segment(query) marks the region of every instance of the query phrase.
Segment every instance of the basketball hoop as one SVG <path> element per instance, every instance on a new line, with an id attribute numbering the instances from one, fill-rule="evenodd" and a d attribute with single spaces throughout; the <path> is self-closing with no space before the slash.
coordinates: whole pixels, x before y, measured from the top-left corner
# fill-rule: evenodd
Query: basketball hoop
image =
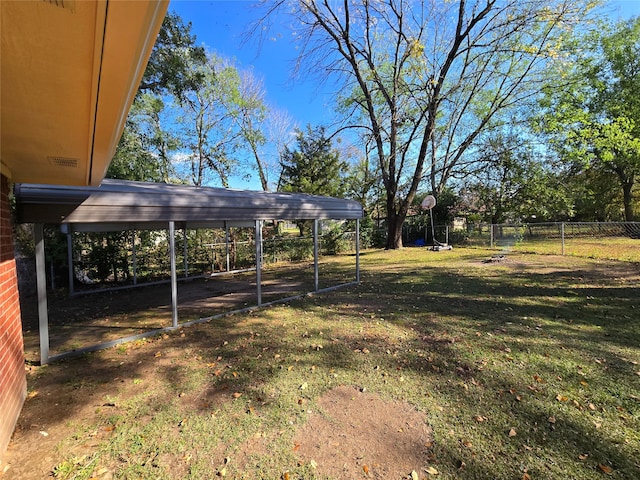
<path id="1" fill-rule="evenodd" d="M 452 246 L 438 242 L 435 237 L 435 232 L 433 214 L 432 210 L 436 205 L 436 198 L 432 195 L 427 195 L 421 203 L 421 208 L 424 210 L 428 210 L 430 219 L 432 235 L 432 250 L 435 251 L 446 250 L 450 250 Z"/>
<path id="2" fill-rule="evenodd" d="M 432 195 L 427 195 L 423 200 L 421 204 L 421 208 L 424 210 L 430 210 L 436 206 L 436 198 Z"/>

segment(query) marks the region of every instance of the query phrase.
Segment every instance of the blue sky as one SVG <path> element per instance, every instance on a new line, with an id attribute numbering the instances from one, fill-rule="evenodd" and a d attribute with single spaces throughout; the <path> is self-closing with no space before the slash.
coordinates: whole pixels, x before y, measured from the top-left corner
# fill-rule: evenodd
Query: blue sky
<path id="1" fill-rule="evenodd" d="M 204 44 L 222 56 L 235 59 L 238 67 L 242 69 L 252 68 L 256 76 L 263 79 L 267 95 L 267 100 L 270 105 L 288 111 L 301 128 L 307 124 L 316 125 L 329 125 L 333 117 L 331 106 L 331 85 L 318 85 L 317 79 L 291 79 L 291 74 L 297 51 L 290 39 L 290 32 L 282 25 L 264 41 L 261 47 L 255 42 L 251 41 L 244 43 L 242 37 L 250 24 L 260 16 L 260 12 L 254 7 L 255 0 L 172 0 L 168 10 L 177 12 L 185 22 L 192 22 L 192 31 L 200 44 Z M 616 0 L 609 3 L 607 10 L 612 19 L 625 18 L 640 15 L 640 0 Z M 232 182 L 232 187 L 242 188 L 259 189 L 259 185 L 255 179 L 248 182 L 237 179 Z"/>
<path id="2" fill-rule="evenodd" d="M 169 9 L 179 14 L 185 22 L 192 22 L 192 31 L 196 36 L 199 43 L 204 44 L 221 55 L 236 60 L 237 66 L 243 69 L 252 68 L 256 76 L 264 80 L 269 103 L 287 110 L 301 126 L 311 123 L 315 125 L 332 120 L 330 112 L 325 108 L 331 99 L 329 95 L 318 91 L 317 81 L 311 80 L 291 80 L 292 63 L 296 57 L 296 50 L 289 37 L 290 33 L 283 27 L 279 35 L 275 34 L 264 41 L 261 47 L 254 41 L 243 43 L 242 37 L 249 25 L 260 16 L 254 5 L 254 0 L 197 0 L 175 0 L 170 3 Z"/>
<path id="3" fill-rule="evenodd" d="M 331 112 L 326 108 L 330 101 L 330 85 L 325 85 L 319 92 L 317 82 L 313 79 L 291 81 L 290 76 L 293 62 L 297 53 L 295 47 L 290 41 L 289 33 L 284 27 L 269 39 L 264 42 L 261 48 L 254 42 L 243 44 L 242 35 L 252 21 L 259 17 L 259 12 L 255 9 L 253 0 L 175 0 L 170 3 L 169 9 L 176 12 L 187 22 L 192 22 L 192 30 L 199 41 L 224 56 L 236 59 L 239 67 L 246 68 L 252 66 L 256 74 L 264 79 L 269 101 L 281 108 L 285 108 L 302 126 L 308 123 L 316 124 L 331 121 Z M 612 17 L 628 18 L 635 15 L 640 15 L 640 0 L 618 0 L 611 3 Z"/>

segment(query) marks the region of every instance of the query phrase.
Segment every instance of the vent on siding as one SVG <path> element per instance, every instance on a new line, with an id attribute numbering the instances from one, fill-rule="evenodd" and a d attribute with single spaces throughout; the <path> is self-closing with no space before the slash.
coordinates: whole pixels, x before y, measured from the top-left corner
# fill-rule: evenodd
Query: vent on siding
<path id="1" fill-rule="evenodd" d="M 55 156 L 49 156 L 48 159 L 50 164 L 54 166 L 72 168 L 78 168 L 78 159 L 74 158 Z"/>

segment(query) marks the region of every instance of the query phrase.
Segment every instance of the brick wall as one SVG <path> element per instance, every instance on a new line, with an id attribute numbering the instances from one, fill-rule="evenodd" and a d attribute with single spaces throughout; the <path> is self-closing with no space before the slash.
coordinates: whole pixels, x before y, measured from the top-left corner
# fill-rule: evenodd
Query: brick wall
<path id="1" fill-rule="evenodd" d="M 5 451 L 12 434 L 26 395 L 26 378 L 24 366 L 23 341 L 15 258 L 9 204 L 9 183 L 5 175 L 0 175 L 0 307 L 0 458 Z"/>

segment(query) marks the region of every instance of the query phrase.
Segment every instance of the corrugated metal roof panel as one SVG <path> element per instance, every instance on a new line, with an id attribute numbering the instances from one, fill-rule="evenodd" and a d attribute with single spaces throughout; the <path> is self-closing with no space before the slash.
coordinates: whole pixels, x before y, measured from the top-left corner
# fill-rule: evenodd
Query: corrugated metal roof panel
<path id="1" fill-rule="evenodd" d="M 307 219 L 358 219 L 363 217 L 363 210 L 358 202 L 339 198 L 290 193 L 277 193 L 139 182 L 116 180 L 104 180 L 100 187 L 80 187 L 32 184 L 18 184 L 15 191 L 17 203 L 18 221 L 25 223 L 112 223 L 185 222 L 238 221 L 284 219 L 298 220 Z"/>

